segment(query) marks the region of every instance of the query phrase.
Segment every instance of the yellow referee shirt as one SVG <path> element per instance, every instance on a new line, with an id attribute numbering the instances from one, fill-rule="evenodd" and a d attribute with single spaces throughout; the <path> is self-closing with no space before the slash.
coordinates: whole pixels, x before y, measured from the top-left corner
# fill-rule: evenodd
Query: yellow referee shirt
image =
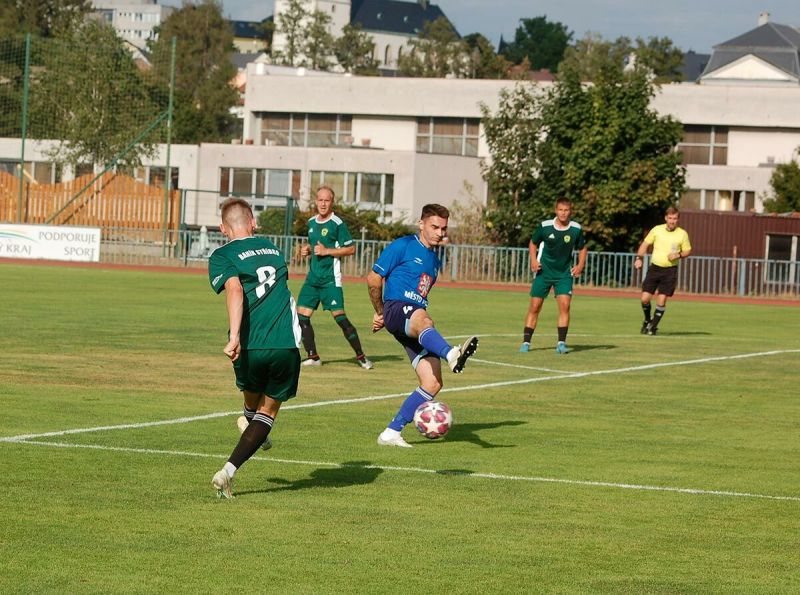
<path id="1" fill-rule="evenodd" d="M 665 223 L 652 228 L 645 239 L 645 243 L 653 246 L 651 262 L 661 267 L 668 267 L 677 266 L 678 260 L 670 260 L 668 257 L 671 252 L 679 252 L 691 250 L 691 246 L 687 232 L 680 227 L 676 227 L 673 231 L 668 231 Z"/>

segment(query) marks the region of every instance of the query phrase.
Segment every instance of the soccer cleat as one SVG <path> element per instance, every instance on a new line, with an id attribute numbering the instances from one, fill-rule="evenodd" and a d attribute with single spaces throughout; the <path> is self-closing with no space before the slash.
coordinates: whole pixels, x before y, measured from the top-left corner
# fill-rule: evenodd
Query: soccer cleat
<path id="1" fill-rule="evenodd" d="M 454 373 L 461 373 L 466 363 L 467 359 L 473 355 L 476 351 L 479 343 L 477 336 L 470 336 L 460 347 L 455 347 L 448 353 L 447 358 L 448 365 Z"/>
<path id="2" fill-rule="evenodd" d="M 569 349 L 564 341 L 559 341 L 557 344 L 556 349 L 556 353 L 559 354 L 564 354 L 569 353 L 570 349 Z"/>
<path id="3" fill-rule="evenodd" d="M 213 476 L 212 484 L 217 490 L 217 496 L 221 499 L 230 499 L 234 498 L 231 490 L 232 486 L 232 479 L 224 469 L 222 469 Z"/>
<path id="4" fill-rule="evenodd" d="M 301 363 L 302 366 L 321 366 L 322 364 L 321 359 L 319 358 L 313 359 L 315 358 L 308 358 Z"/>
<path id="5" fill-rule="evenodd" d="M 247 427 L 248 427 L 249 423 L 246 417 L 242 414 L 236 421 L 240 434 L 244 432 Z M 261 449 L 266 451 L 272 448 L 273 445 L 270 436 L 268 435 L 264 443 L 262 444 Z"/>
<path id="6" fill-rule="evenodd" d="M 377 437 L 377 444 L 384 446 L 394 446 L 406 448 L 412 448 L 412 446 L 405 441 L 400 433 L 396 431 L 392 431 L 387 428 Z"/>
<path id="7" fill-rule="evenodd" d="M 528 342 L 523 342 L 519 348 L 519 352 L 524 353 L 525 353 L 529 352 L 530 348 L 530 343 Z"/>
<path id="8" fill-rule="evenodd" d="M 374 365 L 372 361 L 365 357 L 363 359 L 359 359 L 358 362 L 361 367 L 366 370 L 370 370 L 374 368 Z"/>
<path id="9" fill-rule="evenodd" d="M 650 324 L 648 321 L 644 321 L 642 325 L 640 333 L 644 335 L 648 334 Z"/>
<path id="10" fill-rule="evenodd" d="M 655 336 L 657 333 L 657 328 L 653 326 L 649 325 L 648 324 L 648 328 L 646 334 L 651 336 Z"/>

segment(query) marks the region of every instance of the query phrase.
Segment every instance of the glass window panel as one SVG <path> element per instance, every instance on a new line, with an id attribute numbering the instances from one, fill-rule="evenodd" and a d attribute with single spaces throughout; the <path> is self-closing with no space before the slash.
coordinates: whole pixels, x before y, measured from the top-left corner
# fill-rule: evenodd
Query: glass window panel
<path id="1" fill-rule="evenodd" d="M 755 210 L 755 192 L 748 191 L 746 192 L 744 210 L 748 212 Z"/>
<path id="2" fill-rule="evenodd" d="M 715 209 L 722 211 L 731 211 L 733 207 L 732 193 L 730 191 L 722 190 L 717 192 Z"/>
<path id="3" fill-rule="evenodd" d="M 272 144 L 278 146 L 289 146 L 289 133 L 286 131 L 267 131 L 263 137 L 271 142 L 266 144 Z"/>
<path id="4" fill-rule="evenodd" d="M 479 120 L 475 119 L 468 119 L 466 128 L 467 128 L 466 132 L 467 136 L 479 136 Z"/>
<path id="5" fill-rule="evenodd" d="M 465 156 L 478 156 L 478 146 L 479 142 L 478 139 L 473 139 L 467 138 L 465 145 Z"/>
<path id="6" fill-rule="evenodd" d="M 336 131 L 336 116 L 316 114 L 308 114 L 308 131 Z"/>
<path id="7" fill-rule="evenodd" d="M 166 168 L 162 167 L 150 167 L 149 184 L 163 188 L 165 183 L 166 177 Z"/>
<path id="8" fill-rule="evenodd" d="M 253 170 L 249 169 L 234 168 L 233 171 L 233 183 L 232 192 L 236 194 L 245 195 L 250 195 L 252 191 L 252 180 Z"/>
<path id="9" fill-rule="evenodd" d="M 336 137 L 335 132 L 313 132 L 309 131 L 307 137 L 307 147 L 325 147 L 334 146 L 336 143 Z"/>
<path id="10" fill-rule="evenodd" d="M 365 173 L 361 175 L 361 190 L 359 198 L 360 202 L 380 203 L 381 174 L 371 174 Z"/>
<path id="11" fill-rule="evenodd" d="M 317 171 L 311 171 L 311 177 L 310 192 L 313 197 L 316 191 L 323 183 L 321 177 L 321 172 Z"/>
<path id="12" fill-rule="evenodd" d="M 292 170 L 291 179 L 292 177 L 291 194 L 292 197 L 299 197 L 300 193 L 301 181 L 301 172 L 296 170 Z"/>
<path id="13" fill-rule="evenodd" d="M 695 147 L 682 145 L 678 149 L 682 152 L 683 158 L 683 164 L 702 164 L 706 165 L 709 164 L 709 155 L 710 151 L 709 147 Z"/>
<path id="14" fill-rule="evenodd" d="M 335 195 L 338 199 L 342 199 L 344 192 L 344 180 L 345 176 L 344 172 L 325 172 L 325 185 L 329 186 L 334 191 Z"/>
<path id="15" fill-rule="evenodd" d="M 682 196 L 680 200 L 680 209 L 701 209 L 701 190 L 687 190 Z"/>
<path id="16" fill-rule="evenodd" d="M 94 168 L 92 164 L 81 163 L 75 166 L 75 176 L 77 177 L 88 174 L 94 174 Z"/>
<path id="17" fill-rule="evenodd" d="M 394 178 L 393 174 L 386 174 L 385 177 L 384 200 L 384 204 L 389 205 L 393 204 Z"/>
<path id="18" fill-rule="evenodd" d="M 460 118 L 437 118 L 434 122 L 434 135 L 463 135 L 464 129 L 464 120 Z"/>
<path id="19" fill-rule="evenodd" d="M 255 191 L 256 195 L 260 197 L 264 196 L 265 192 L 266 182 L 266 178 L 267 170 L 258 169 L 255 171 L 256 179 L 256 184 Z"/>
<path id="20" fill-rule="evenodd" d="M 423 152 L 425 153 L 430 152 L 430 137 L 426 136 L 418 136 L 417 141 L 416 148 L 417 152 Z"/>
<path id="21" fill-rule="evenodd" d="M 272 113 L 266 115 L 263 120 L 264 123 L 263 128 L 268 129 L 275 129 L 288 130 L 290 127 L 290 114 L 286 113 Z"/>
<path id="22" fill-rule="evenodd" d="M 791 252 L 792 236 L 788 235 L 769 235 L 768 254 L 767 258 L 770 260 L 791 260 Z"/>
<path id="23" fill-rule="evenodd" d="M 345 182 L 345 187 L 343 195 L 343 199 L 348 202 L 355 202 L 356 190 L 357 174 L 351 172 L 346 175 Z"/>
<path id="24" fill-rule="evenodd" d="M 713 165 L 727 165 L 727 147 L 719 147 L 715 146 L 713 150 Z"/>
<path id="25" fill-rule="evenodd" d="M 417 122 L 418 126 L 418 134 L 429 134 L 430 130 L 430 118 L 418 118 Z"/>
<path id="26" fill-rule="evenodd" d="M 230 176 L 230 168 L 220 168 L 220 186 L 219 192 L 221 196 L 227 196 L 229 192 Z"/>
<path id="27" fill-rule="evenodd" d="M 53 166 L 51 163 L 37 162 L 35 168 L 35 179 L 38 183 L 43 184 L 51 184 L 53 179 Z"/>
<path id="28" fill-rule="evenodd" d="M 286 196 L 290 194 L 291 174 L 291 170 L 268 170 L 268 192 L 270 196 Z"/>
<path id="29" fill-rule="evenodd" d="M 305 136 L 304 132 L 300 131 L 296 131 L 291 134 L 291 138 L 290 145 L 293 146 L 305 146 Z"/>
<path id="30" fill-rule="evenodd" d="M 350 135 L 352 130 L 352 116 L 348 115 L 340 115 L 340 121 L 339 126 L 340 134 L 345 135 Z"/>
<path id="31" fill-rule="evenodd" d="M 433 142 L 433 153 L 448 154 L 453 154 L 460 155 L 462 152 L 462 141 L 461 137 L 456 138 L 448 137 L 434 137 Z"/>
<path id="32" fill-rule="evenodd" d="M 686 125 L 684 128 L 683 142 L 688 143 L 694 143 L 709 144 L 711 140 L 711 126 L 702 126 Z"/>
<path id="33" fill-rule="evenodd" d="M 727 144 L 728 140 L 728 128 L 724 127 L 714 127 L 714 144 Z"/>

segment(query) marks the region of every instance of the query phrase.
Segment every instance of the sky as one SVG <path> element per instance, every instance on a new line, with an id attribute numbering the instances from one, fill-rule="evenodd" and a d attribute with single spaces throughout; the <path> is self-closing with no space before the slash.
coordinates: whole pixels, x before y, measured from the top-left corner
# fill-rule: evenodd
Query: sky
<path id="1" fill-rule="evenodd" d="M 573 40 L 581 39 L 587 31 L 598 33 L 605 39 L 614 39 L 623 35 L 631 38 L 668 37 L 683 51 L 693 50 L 699 53 L 710 53 L 713 45 L 724 42 L 757 26 L 759 13 L 763 11 L 770 12 L 772 22 L 800 27 L 800 0 L 770 0 L 760 3 L 749 0 L 501 0 L 433 0 L 454 24 L 461 35 L 479 32 L 497 44 L 501 35 L 507 40 L 511 40 L 521 18 L 544 16 L 550 21 L 561 22 L 573 33 Z M 259 21 L 273 13 L 273 0 L 222 0 L 224 14 L 231 19 Z M 170 4 L 170 0 L 159 0 L 165 4 Z"/>

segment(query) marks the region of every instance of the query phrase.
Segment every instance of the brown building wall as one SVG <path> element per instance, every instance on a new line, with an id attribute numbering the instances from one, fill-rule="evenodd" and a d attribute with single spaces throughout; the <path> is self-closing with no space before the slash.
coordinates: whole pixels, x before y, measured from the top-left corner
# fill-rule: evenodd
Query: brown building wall
<path id="1" fill-rule="evenodd" d="M 732 212 L 681 210 L 679 225 L 688 232 L 693 249 L 693 255 L 706 256 L 752 258 L 765 258 L 766 238 L 768 234 L 796 235 L 800 236 L 800 213 L 795 213 L 791 216 Z"/>

